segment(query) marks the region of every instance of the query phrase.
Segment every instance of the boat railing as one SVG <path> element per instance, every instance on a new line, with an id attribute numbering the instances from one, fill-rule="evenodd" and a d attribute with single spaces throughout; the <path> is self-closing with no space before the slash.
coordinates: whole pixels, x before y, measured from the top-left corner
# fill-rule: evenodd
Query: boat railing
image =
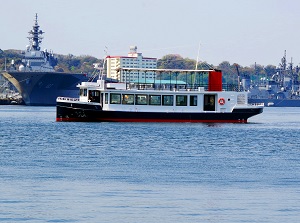
<path id="1" fill-rule="evenodd" d="M 253 106 L 264 107 L 266 105 L 263 103 L 248 103 Z"/>
<path id="2" fill-rule="evenodd" d="M 75 98 L 65 97 L 59 97 L 58 96 L 57 101 L 71 101 L 72 102 L 79 101 L 79 98 Z"/>
<path id="3" fill-rule="evenodd" d="M 126 83 L 127 89 L 147 90 L 158 90 L 165 91 L 163 90 L 170 91 L 206 91 L 210 88 L 208 84 L 175 84 L 171 83 L 165 84 L 167 83 L 162 84 L 158 83 L 131 83 Z M 235 84 L 223 84 L 222 86 L 222 90 L 225 91 L 232 91 L 241 92 L 246 90 L 241 86 L 239 86 Z"/>

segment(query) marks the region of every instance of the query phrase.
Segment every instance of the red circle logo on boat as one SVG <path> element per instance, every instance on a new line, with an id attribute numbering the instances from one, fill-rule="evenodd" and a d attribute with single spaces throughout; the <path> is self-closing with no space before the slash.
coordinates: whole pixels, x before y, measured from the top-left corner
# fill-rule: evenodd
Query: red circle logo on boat
<path id="1" fill-rule="evenodd" d="M 218 102 L 220 105 L 224 105 L 225 103 L 225 99 L 224 98 L 220 98 L 218 101 Z"/>

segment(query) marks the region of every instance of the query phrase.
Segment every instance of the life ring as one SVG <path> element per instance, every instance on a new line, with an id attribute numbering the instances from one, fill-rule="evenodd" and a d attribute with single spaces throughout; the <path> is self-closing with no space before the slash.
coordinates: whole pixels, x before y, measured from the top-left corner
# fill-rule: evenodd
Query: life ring
<path id="1" fill-rule="evenodd" d="M 224 98 L 220 98 L 218 101 L 218 102 L 220 105 L 224 105 L 225 103 L 225 99 Z"/>

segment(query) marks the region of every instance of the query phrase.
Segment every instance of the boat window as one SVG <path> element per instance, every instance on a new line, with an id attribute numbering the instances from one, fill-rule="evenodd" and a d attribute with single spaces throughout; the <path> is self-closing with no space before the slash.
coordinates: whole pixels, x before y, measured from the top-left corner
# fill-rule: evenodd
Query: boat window
<path id="1" fill-rule="evenodd" d="M 105 93 L 105 104 L 108 104 L 108 93 Z"/>
<path id="2" fill-rule="evenodd" d="M 149 95 L 149 104 L 152 105 L 161 105 L 161 95 Z"/>
<path id="3" fill-rule="evenodd" d="M 92 102 L 100 102 L 100 92 L 96 90 L 90 90 L 89 93 L 89 100 Z"/>
<path id="4" fill-rule="evenodd" d="M 215 111 L 215 95 L 204 95 L 204 111 Z"/>
<path id="5" fill-rule="evenodd" d="M 132 94 L 123 94 L 122 97 L 122 104 L 126 104 L 133 105 L 134 103 L 134 95 Z"/>
<path id="6" fill-rule="evenodd" d="M 176 106 L 187 106 L 187 96 L 185 95 L 176 95 Z"/>
<path id="7" fill-rule="evenodd" d="M 137 94 L 136 97 L 136 105 L 147 105 L 148 104 L 147 101 L 147 95 L 145 95 Z"/>
<path id="8" fill-rule="evenodd" d="M 195 95 L 191 95 L 190 98 L 190 106 L 197 106 L 197 96 Z"/>
<path id="9" fill-rule="evenodd" d="M 121 94 L 111 93 L 110 96 L 110 104 L 120 104 L 121 102 Z"/>
<path id="10" fill-rule="evenodd" d="M 173 95 L 163 95 L 162 98 L 163 96 L 162 105 L 167 106 L 173 106 Z"/>
<path id="11" fill-rule="evenodd" d="M 80 89 L 80 96 L 87 96 L 87 89 Z"/>

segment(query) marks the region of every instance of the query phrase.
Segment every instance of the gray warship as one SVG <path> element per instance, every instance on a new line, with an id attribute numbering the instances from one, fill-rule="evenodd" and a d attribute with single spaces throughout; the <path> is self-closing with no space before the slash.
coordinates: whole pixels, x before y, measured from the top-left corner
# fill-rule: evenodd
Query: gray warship
<path id="1" fill-rule="evenodd" d="M 277 68 L 277 72 L 268 80 L 263 80 L 259 83 L 251 84 L 249 78 L 242 79 L 242 83 L 245 90 L 249 91 L 248 98 L 248 102 L 254 104 L 263 104 L 267 107 L 300 107 L 300 93 L 299 70 L 300 72 L 299 66 L 293 67 L 293 62 L 287 63 L 286 54 L 286 50 L 282 59 Z"/>
<path id="2" fill-rule="evenodd" d="M 37 14 L 36 13 L 34 22 L 33 29 L 29 31 L 29 44 L 26 48 L 21 64 L 17 68 L 13 61 L 9 69 L 2 72 L 2 75 L 10 82 L 14 85 L 21 95 L 25 104 L 31 106 L 52 106 L 56 105 L 56 98 L 60 96 L 73 97 L 78 97 L 78 91 L 76 85 L 89 79 L 86 74 L 78 73 L 68 73 L 55 71 L 53 67 L 57 65 L 57 59 L 52 52 L 47 50 L 41 51 L 40 46 L 43 38 L 41 34 L 45 33 L 39 27 Z"/>

